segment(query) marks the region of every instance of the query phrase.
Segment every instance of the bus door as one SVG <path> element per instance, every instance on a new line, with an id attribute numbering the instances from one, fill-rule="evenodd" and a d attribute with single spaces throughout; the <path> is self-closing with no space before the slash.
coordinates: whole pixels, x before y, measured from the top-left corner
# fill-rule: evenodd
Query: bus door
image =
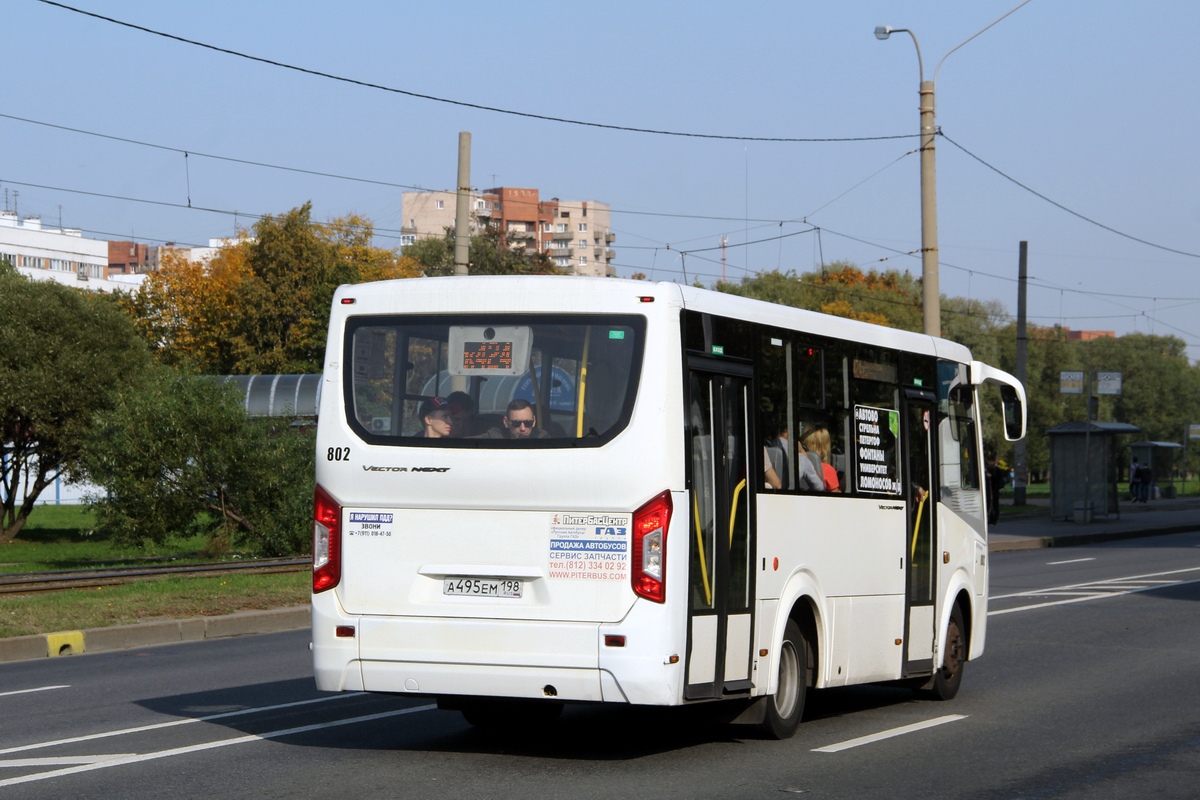
<path id="1" fill-rule="evenodd" d="M 721 372 L 712 371 L 707 359 L 693 359 L 689 364 L 688 413 L 690 516 L 689 623 L 685 697 L 689 699 L 718 698 L 750 691 L 752 619 L 753 497 L 763 478 L 763 448 L 751 446 L 751 371 L 720 364 Z"/>
<path id="2" fill-rule="evenodd" d="M 938 495 L 935 441 L 936 395 L 924 389 L 906 388 L 902 421 L 905 461 L 904 486 L 907 502 L 906 558 L 907 562 L 905 675 L 932 671 L 936 625 L 937 502 Z"/>

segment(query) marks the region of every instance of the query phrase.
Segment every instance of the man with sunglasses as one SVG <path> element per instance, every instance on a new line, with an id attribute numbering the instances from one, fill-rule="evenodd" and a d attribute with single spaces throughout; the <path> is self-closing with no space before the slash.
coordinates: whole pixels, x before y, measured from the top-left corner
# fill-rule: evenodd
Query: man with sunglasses
<path id="1" fill-rule="evenodd" d="M 548 434 L 543 430 L 535 428 L 536 422 L 536 417 L 531 403 L 524 399 L 515 399 L 508 404 L 505 415 L 502 420 L 503 428 L 491 428 L 482 438 L 491 438 L 514 439 L 518 440 L 547 438 Z"/>

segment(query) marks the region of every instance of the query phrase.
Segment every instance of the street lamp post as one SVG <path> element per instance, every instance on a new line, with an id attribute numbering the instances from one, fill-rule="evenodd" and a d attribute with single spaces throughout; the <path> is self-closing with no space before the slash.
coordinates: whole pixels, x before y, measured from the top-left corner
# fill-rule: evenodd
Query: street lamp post
<path id="1" fill-rule="evenodd" d="M 886 40 L 892 33 L 905 32 L 912 38 L 917 53 L 919 72 L 920 143 L 922 242 L 923 332 L 932 336 L 941 336 L 939 271 L 937 225 L 935 134 L 935 84 L 937 73 L 948 56 L 1029 2 L 1025 0 L 1016 6 L 947 52 L 937 64 L 932 80 L 925 81 L 919 44 L 912 30 L 879 25 L 874 32 L 877 39 Z"/>
<path id="2" fill-rule="evenodd" d="M 910 29 L 877 26 L 875 30 L 876 39 L 886 40 L 891 33 L 904 32 L 910 35 L 916 49 L 919 69 L 920 153 L 920 171 L 922 238 L 921 244 L 923 301 L 923 330 L 926 335 L 941 336 L 938 261 L 935 138 L 935 83 L 924 79 L 923 64 L 918 40 Z"/>

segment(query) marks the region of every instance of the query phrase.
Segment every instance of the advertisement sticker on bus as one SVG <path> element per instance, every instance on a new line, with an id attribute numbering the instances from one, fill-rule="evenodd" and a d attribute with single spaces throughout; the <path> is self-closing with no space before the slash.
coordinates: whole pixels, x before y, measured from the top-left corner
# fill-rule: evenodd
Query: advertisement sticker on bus
<path id="1" fill-rule="evenodd" d="M 574 580 L 624 580 L 628 578 L 630 553 L 629 537 L 631 514 L 559 513 L 553 515 L 549 527 L 549 577 Z"/>
<path id="2" fill-rule="evenodd" d="M 393 513 L 387 512 L 350 511 L 348 515 L 348 523 L 346 527 L 346 536 L 351 537 L 374 538 L 390 538 L 393 533 Z"/>

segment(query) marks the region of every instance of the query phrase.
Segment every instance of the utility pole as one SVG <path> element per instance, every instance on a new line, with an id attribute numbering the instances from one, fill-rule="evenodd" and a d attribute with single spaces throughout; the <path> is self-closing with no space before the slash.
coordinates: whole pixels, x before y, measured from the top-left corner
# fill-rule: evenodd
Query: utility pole
<path id="1" fill-rule="evenodd" d="M 468 264 L 469 260 L 470 228 L 470 158 L 471 136 L 470 132 L 459 132 L 455 233 L 454 276 L 465 276 L 469 274 Z"/>
<path id="2" fill-rule="evenodd" d="M 1022 387 L 1026 387 L 1027 345 L 1026 316 L 1027 265 L 1027 241 L 1020 241 L 1019 246 L 1019 267 L 1016 346 L 1016 377 Z M 1026 500 L 1027 473 L 1026 456 L 1026 439 L 1022 438 L 1014 444 L 1014 505 L 1024 505 Z"/>

